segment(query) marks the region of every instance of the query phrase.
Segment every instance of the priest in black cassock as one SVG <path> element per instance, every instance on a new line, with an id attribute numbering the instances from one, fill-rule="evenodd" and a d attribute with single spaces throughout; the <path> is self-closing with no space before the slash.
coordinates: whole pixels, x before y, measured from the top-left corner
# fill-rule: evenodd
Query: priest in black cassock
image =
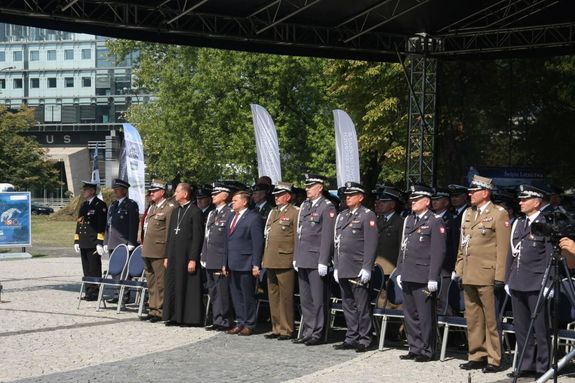
<path id="1" fill-rule="evenodd" d="M 191 202 L 192 190 L 189 184 L 181 183 L 176 188 L 174 197 L 179 206 L 172 213 L 167 240 L 166 253 L 166 270 L 163 315 L 166 326 L 178 325 L 183 326 L 203 325 L 203 310 L 200 268 L 200 254 L 203 241 L 203 218 L 201 210 Z"/>

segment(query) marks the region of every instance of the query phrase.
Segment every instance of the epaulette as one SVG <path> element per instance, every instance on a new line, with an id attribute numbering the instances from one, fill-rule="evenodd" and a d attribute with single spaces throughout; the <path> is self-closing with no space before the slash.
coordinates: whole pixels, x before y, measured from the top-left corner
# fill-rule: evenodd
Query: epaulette
<path id="1" fill-rule="evenodd" d="M 168 202 L 168 204 L 170 207 L 174 207 L 175 206 L 172 202 Z"/>
<path id="2" fill-rule="evenodd" d="M 495 205 L 499 211 L 505 211 L 505 208 L 502 207 L 498 205 Z"/>
<path id="3" fill-rule="evenodd" d="M 332 205 L 332 202 L 326 198 L 325 201 L 326 205 Z"/>

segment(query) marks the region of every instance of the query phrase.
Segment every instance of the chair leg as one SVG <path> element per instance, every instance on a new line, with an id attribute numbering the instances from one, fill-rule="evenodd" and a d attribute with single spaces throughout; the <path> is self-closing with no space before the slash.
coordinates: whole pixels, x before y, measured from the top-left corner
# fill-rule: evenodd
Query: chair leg
<path id="1" fill-rule="evenodd" d="M 517 341 L 516 341 L 514 354 L 512 366 L 512 370 L 515 370 L 517 361 L 518 353 L 518 345 Z"/>
<path id="2" fill-rule="evenodd" d="M 99 292 L 98 294 L 97 307 L 96 311 L 100 312 L 101 304 L 103 299 L 103 295 L 105 286 L 102 284 L 100 284 Z"/>
<path id="3" fill-rule="evenodd" d="M 144 289 L 141 290 L 140 299 L 139 304 L 138 317 L 142 317 L 144 303 L 145 299 L 144 299 L 146 291 L 145 287 Z M 140 290 L 138 290 L 139 292 L 140 294 Z"/>
<path id="4" fill-rule="evenodd" d="M 445 323 L 444 327 L 442 339 L 442 344 L 441 348 L 440 361 L 444 361 L 445 359 L 446 349 L 448 340 L 449 330 L 449 325 Z"/>
<path id="5" fill-rule="evenodd" d="M 205 311 L 204 326 L 207 326 L 211 307 L 211 298 L 209 294 L 207 296 Z"/>
<path id="6" fill-rule="evenodd" d="M 81 308 L 80 307 L 83 289 L 84 289 L 84 283 L 82 280 L 80 292 L 79 293 L 77 309 Z"/>
<path id="7" fill-rule="evenodd" d="M 297 337 L 298 339 L 302 337 L 303 331 L 303 314 L 301 314 L 300 317 L 300 321 L 298 331 Z"/>
<path id="8" fill-rule="evenodd" d="M 379 345 L 378 350 L 381 351 L 383 350 L 385 337 L 388 319 L 387 315 L 382 317 L 382 322 L 380 334 Z"/>
<path id="9" fill-rule="evenodd" d="M 121 285 L 118 297 L 118 301 L 117 305 L 116 314 L 120 314 L 121 308 L 123 304 L 123 299 L 125 288 L 126 287 L 122 286 Z"/>

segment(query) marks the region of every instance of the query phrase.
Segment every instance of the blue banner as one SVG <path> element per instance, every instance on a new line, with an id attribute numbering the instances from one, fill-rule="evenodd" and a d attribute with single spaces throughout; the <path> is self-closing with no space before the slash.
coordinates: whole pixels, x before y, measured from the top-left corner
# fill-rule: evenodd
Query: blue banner
<path id="1" fill-rule="evenodd" d="M 10 247 L 31 246 L 31 200 L 29 192 L 6 192 L 0 194 L 0 247 Z"/>

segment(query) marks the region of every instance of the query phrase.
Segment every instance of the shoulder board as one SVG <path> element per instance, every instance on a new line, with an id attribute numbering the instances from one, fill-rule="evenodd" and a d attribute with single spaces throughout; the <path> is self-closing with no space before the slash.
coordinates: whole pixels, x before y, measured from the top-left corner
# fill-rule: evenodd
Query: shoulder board
<path id="1" fill-rule="evenodd" d="M 172 207 L 176 206 L 172 203 L 170 202 L 169 201 L 168 206 Z"/>
<path id="2" fill-rule="evenodd" d="M 291 206 L 297 211 L 301 210 L 300 209 L 300 207 L 293 205 Z"/>
<path id="3" fill-rule="evenodd" d="M 326 198 L 325 201 L 326 205 L 332 205 L 332 202 Z"/>
<path id="4" fill-rule="evenodd" d="M 498 210 L 500 211 L 504 211 L 506 210 L 502 207 L 498 205 L 495 205 Z"/>
<path id="5" fill-rule="evenodd" d="M 364 207 L 363 207 L 365 213 L 368 213 L 372 211 L 368 208 Z"/>

